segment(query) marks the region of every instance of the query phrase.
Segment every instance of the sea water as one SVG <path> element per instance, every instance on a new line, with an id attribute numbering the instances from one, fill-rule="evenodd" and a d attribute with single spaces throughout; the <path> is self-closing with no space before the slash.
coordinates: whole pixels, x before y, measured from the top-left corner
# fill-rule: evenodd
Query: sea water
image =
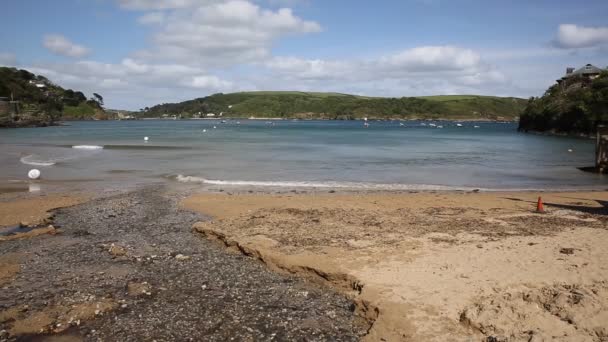
<path id="1" fill-rule="evenodd" d="M 65 126 L 0 130 L 0 183 L 27 181 L 27 171 L 32 168 L 41 169 L 43 182 L 124 186 L 163 181 L 219 186 L 300 187 L 382 189 L 464 189 L 511 190 L 540 189 L 602 189 L 608 185 L 604 176 L 579 171 L 578 167 L 591 166 L 594 162 L 594 140 L 518 133 L 514 123 L 463 122 L 419 121 L 370 121 L 368 127 L 361 121 L 228 120 L 141 120 L 137 121 L 102 121 L 70 122 Z"/>

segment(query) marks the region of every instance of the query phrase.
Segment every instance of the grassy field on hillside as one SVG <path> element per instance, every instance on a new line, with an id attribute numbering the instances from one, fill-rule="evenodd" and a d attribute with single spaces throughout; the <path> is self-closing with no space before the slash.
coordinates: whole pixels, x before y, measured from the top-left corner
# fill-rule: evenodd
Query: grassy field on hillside
<path id="1" fill-rule="evenodd" d="M 380 97 L 368 97 L 337 93 L 286 91 L 257 91 L 226 94 L 218 94 L 179 103 L 171 103 L 154 106 L 147 111 L 146 116 L 177 115 L 188 117 L 208 113 L 221 114 L 226 117 L 262 117 L 320 119 L 355 119 L 365 117 L 373 118 L 434 119 L 443 118 L 447 119 L 510 120 L 517 118 L 525 106 L 526 99 L 468 95 L 456 95 L 421 97 L 386 98 Z"/>

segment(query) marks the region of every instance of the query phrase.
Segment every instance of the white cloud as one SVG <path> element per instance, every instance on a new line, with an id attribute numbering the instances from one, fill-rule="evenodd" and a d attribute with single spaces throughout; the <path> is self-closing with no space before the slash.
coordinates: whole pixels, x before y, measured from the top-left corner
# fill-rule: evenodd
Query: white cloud
<path id="1" fill-rule="evenodd" d="M 118 0 L 119 5 L 124 8 L 134 10 L 160 10 L 169 9 L 184 8 L 193 7 L 202 4 L 217 2 L 212 0 Z"/>
<path id="2" fill-rule="evenodd" d="M 105 63 L 94 61 L 80 61 L 73 63 L 54 63 L 42 64 L 26 67 L 33 72 L 43 75 L 65 88 L 71 88 L 81 90 L 87 93 L 97 92 L 103 95 L 109 107 L 130 108 L 135 109 L 145 104 L 150 105 L 165 102 L 189 99 L 220 91 L 224 92 L 235 90 L 233 84 L 200 68 L 176 64 L 150 64 L 127 58 L 118 63 Z"/>
<path id="3" fill-rule="evenodd" d="M 164 22 L 165 18 L 165 14 L 162 12 L 149 12 L 138 18 L 138 22 L 141 24 L 152 25 L 158 24 L 162 24 Z"/>
<path id="4" fill-rule="evenodd" d="M 13 66 L 17 64 L 17 60 L 15 55 L 11 53 L 6 53 L 0 52 L 0 66 Z"/>
<path id="5" fill-rule="evenodd" d="M 270 49 L 276 40 L 287 35 L 320 32 L 321 28 L 318 23 L 304 20 L 298 17 L 289 8 L 282 8 L 275 11 L 261 8 L 252 2 L 243 0 L 230 0 L 219 2 L 207 2 L 203 5 L 187 9 L 175 9 L 166 15 L 158 31 L 154 34 L 152 39 L 154 46 L 136 54 L 139 58 L 178 61 L 182 63 L 205 65 L 228 65 L 262 60 L 270 56 Z M 153 19 L 146 17 L 145 22 Z"/>
<path id="6" fill-rule="evenodd" d="M 258 89 L 269 89 L 311 91 L 327 91 L 375 96 L 391 96 L 395 97 L 446 94 L 473 94 L 507 96 L 530 96 L 529 92 L 524 91 L 507 76 L 501 69 L 487 62 L 478 51 L 455 46 L 420 46 L 369 59 L 344 59 L 340 60 L 306 59 L 295 57 L 275 57 L 264 64 L 269 73 L 255 78 L 253 82 Z"/>
<path id="7" fill-rule="evenodd" d="M 45 47 L 52 52 L 58 55 L 69 57 L 78 58 L 84 57 L 90 53 L 90 49 L 87 48 L 81 45 L 74 44 L 64 36 L 56 34 L 45 35 L 43 42 L 44 47 Z"/>
<path id="8" fill-rule="evenodd" d="M 585 48 L 608 45 L 608 27 L 587 27 L 570 24 L 561 24 L 558 29 L 557 38 L 554 44 L 559 47 L 568 49 Z"/>
<path id="9" fill-rule="evenodd" d="M 391 69 L 398 69 L 410 72 L 431 72 L 455 70 L 462 70 L 479 66 L 481 59 L 479 54 L 469 49 L 450 46 L 425 46 L 423 47 L 418 47 L 406 50 L 380 59 L 379 64 L 383 67 Z"/>
<path id="10" fill-rule="evenodd" d="M 409 49 L 370 60 L 308 60 L 295 57 L 275 57 L 264 65 L 279 77 L 295 80 L 323 80 L 327 82 L 383 82 L 389 80 L 394 80 L 399 82 L 403 85 L 439 80 L 447 87 L 456 86 L 479 86 L 491 84 L 497 85 L 509 82 L 508 78 L 496 68 L 484 62 L 479 53 L 469 49 L 451 46 L 423 46 Z"/>
<path id="11" fill-rule="evenodd" d="M 186 84 L 194 88 L 211 89 L 228 89 L 232 87 L 232 83 L 227 81 L 222 80 L 215 76 L 195 76 Z"/>

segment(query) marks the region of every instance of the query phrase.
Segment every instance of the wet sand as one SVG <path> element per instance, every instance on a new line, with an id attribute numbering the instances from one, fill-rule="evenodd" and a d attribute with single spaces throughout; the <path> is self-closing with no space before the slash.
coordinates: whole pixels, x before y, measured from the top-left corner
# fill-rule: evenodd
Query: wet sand
<path id="1" fill-rule="evenodd" d="M 444 341 L 448 340 L 499 341 L 602 341 L 608 339 L 608 221 L 608 192 L 540 193 L 545 203 L 546 214 L 535 213 L 537 193 L 450 193 L 398 194 L 382 193 L 354 194 L 320 193 L 294 194 L 202 194 L 191 196 L 182 202 L 183 207 L 213 216 L 214 220 L 195 224 L 195 231 L 231 249 L 260 260 L 272 269 L 330 285 L 350 296 L 358 305 L 358 313 L 375 321 L 365 339 L 371 341 Z"/>
<path id="2" fill-rule="evenodd" d="M 21 224 L 34 226 L 42 223 L 51 216 L 50 210 L 70 206 L 84 202 L 92 196 L 80 193 L 72 194 L 30 194 L 16 191 L 11 193 L 0 193 L 0 227 L 16 225 Z"/>

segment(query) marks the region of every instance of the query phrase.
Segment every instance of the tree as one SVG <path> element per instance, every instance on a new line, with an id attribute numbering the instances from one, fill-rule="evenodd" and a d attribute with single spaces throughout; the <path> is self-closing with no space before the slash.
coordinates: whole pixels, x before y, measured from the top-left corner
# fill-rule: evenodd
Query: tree
<path id="1" fill-rule="evenodd" d="M 97 93 L 93 93 L 94 101 L 95 101 L 101 106 L 105 105 L 104 104 L 103 99 L 103 97 Z"/>

